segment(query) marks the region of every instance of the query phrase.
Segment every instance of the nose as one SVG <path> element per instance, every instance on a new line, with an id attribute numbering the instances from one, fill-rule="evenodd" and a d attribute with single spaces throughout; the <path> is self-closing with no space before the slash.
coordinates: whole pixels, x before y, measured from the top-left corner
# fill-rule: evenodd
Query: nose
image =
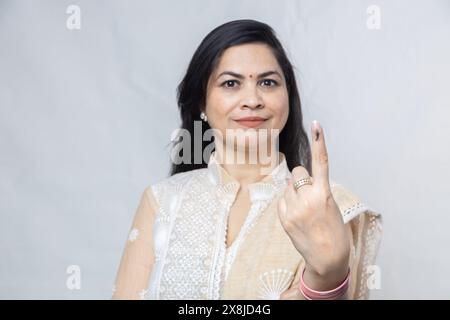
<path id="1" fill-rule="evenodd" d="M 262 108 L 264 107 L 263 100 L 261 96 L 256 87 L 252 86 L 248 86 L 248 88 L 243 92 L 244 96 L 241 102 L 241 108 L 257 109 Z"/>

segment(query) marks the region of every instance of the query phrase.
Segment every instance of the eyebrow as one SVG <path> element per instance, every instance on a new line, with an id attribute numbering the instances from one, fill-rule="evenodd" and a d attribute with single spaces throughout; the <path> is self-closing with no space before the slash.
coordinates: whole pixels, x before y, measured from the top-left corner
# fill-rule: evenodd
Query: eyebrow
<path id="1" fill-rule="evenodd" d="M 216 79 L 217 79 L 224 75 L 230 75 L 239 79 L 244 79 L 245 77 L 241 74 L 231 71 L 225 71 L 218 75 Z M 258 79 L 266 77 L 270 75 L 275 74 L 282 78 L 279 72 L 271 70 L 272 71 L 267 71 L 262 73 L 257 76 Z"/>

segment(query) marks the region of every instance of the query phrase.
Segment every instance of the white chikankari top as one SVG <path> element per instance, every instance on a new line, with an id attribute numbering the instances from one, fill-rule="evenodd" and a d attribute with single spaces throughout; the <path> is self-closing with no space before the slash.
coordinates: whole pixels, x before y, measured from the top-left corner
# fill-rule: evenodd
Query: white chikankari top
<path id="1" fill-rule="evenodd" d="M 176 174 L 146 188 L 142 195 L 124 251 L 114 287 L 113 298 L 122 299 L 279 299 L 284 290 L 291 289 L 290 299 L 295 299 L 298 293 L 300 274 L 305 261 L 295 248 L 282 226 L 277 213 L 277 203 L 291 175 L 284 157 L 278 166 L 262 180 L 249 186 L 251 203 L 251 208 L 237 237 L 229 248 L 226 247 L 226 238 L 228 214 L 239 188 L 239 184 L 217 161 L 213 152 L 206 168 Z M 332 194 L 340 209 L 344 222 L 350 224 L 353 235 L 352 250 L 350 261 L 351 273 L 349 297 L 355 299 L 367 299 L 369 295 L 368 278 L 376 257 L 381 237 L 381 216 L 363 203 L 353 194 L 341 185 L 331 182 Z"/>

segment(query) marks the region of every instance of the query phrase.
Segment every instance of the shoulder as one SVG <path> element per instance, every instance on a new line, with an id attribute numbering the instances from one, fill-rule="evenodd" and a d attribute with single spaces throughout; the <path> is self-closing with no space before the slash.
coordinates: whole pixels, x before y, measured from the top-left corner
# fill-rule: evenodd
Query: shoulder
<path id="1" fill-rule="evenodd" d="M 156 188 L 171 186 L 174 187 L 183 186 L 189 183 L 194 178 L 203 178 L 207 176 L 207 169 L 205 168 L 200 168 L 202 169 L 197 169 L 178 173 L 156 182 L 149 187 Z"/>
<path id="2" fill-rule="evenodd" d="M 331 190 L 333 197 L 337 204 L 343 216 L 344 224 L 361 214 L 368 214 L 379 217 L 380 215 L 376 210 L 371 207 L 355 193 L 351 191 L 346 187 L 341 184 L 334 181 L 330 181 Z"/>
<path id="3" fill-rule="evenodd" d="M 158 202 L 164 194 L 170 194 L 177 195 L 184 189 L 192 183 L 196 181 L 202 181 L 202 179 L 207 178 L 207 168 L 202 168 L 185 172 L 181 172 L 160 180 L 155 183 L 148 186 L 145 191 L 148 195 L 154 197 Z"/>

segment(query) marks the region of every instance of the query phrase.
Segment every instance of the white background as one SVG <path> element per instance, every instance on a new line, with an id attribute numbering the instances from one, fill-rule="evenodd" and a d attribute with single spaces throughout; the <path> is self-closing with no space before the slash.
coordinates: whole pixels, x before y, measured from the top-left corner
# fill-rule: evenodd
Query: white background
<path id="1" fill-rule="evenodd" d="M 450 0 L 422 1 L 400 0 L 382 1 L 191 1 L 34 1 L 0 0 L 0 298 L 108 299 L 134 213 L 144 188 L 167 176 L 169 167 L 168 145 L 172 131 L 179 126 L 175 90 L 195 49 L 206 34 L 218 25 L 231 20 L 249 18 L 266 22 L 274 28 L 296 68 L 307 132 L 313 119 L 319 120 L 324 128 L 330 157 L 330 177 L 345 186 L 384 216 L 384 233 L 377 263 L 381 269 L 381 288 L 371 292 L 372 298 L 391 299 L 408 298 L 450 298 L 449 170 L 450 96 Z M 69 30 L 66 26 L 68 5 L 78 5 L 81 10 L 81 30 Z M 68 290 L 66 267 L 77 264 L 81 269 L 81 290 Z M 369 30 L 367 7 L 377 4 L 381 14 L 381 29 Z"/>

